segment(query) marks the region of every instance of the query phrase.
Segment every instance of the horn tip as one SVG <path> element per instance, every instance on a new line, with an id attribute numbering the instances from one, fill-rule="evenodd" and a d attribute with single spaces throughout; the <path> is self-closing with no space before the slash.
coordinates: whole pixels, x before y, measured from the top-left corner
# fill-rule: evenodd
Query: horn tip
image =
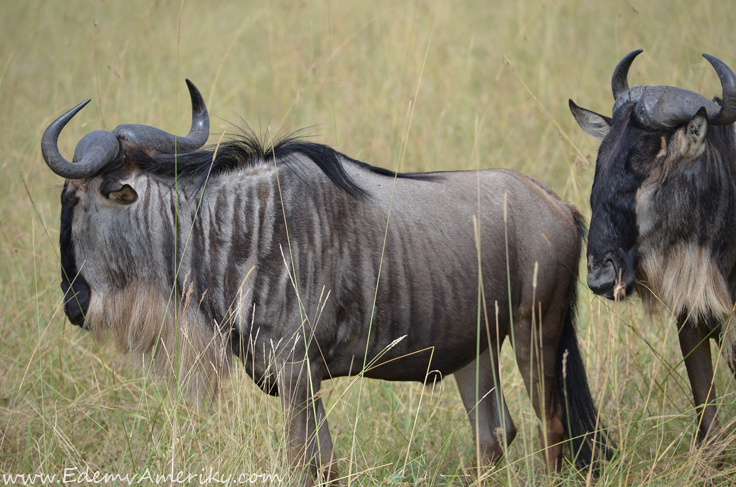
<path id="1" fill-rule="evenodd" d="M 193 100 L 196 98 L 197 99 L 201 99 L 203 104 L 203 99 L 201 94 L 197 87 L 194 84 L 190 79 L 186 78 L 185 81 L 187 85 L 188 89 Z"/>
<path id="2" fill-rule="evenodd" d="M 205 101 L 197 87 L 187 78 L 185 80 L 190 94 L 193 110 L 194 112 L 199 114 L 207 112 Z"/>
<path id="3" fill-rule="evenodd" d="M 733 72 L 729 66 L 722 61 L 714 56 L 704 53 L 702 55 L 713 67 L 716 71 L 720 79 L 724 82 L 724 80 L 728 80 L 729 84 L 732 86 L 734 85 L 736 80 L 733 79 Z"/>
<path id="4" fill-rule="evenodd" d="M 728 69 L 726 70 L 730 70 L 726 64 L 722 61 L 714 56 L 710 55 L 706 53 L 701 54 L 714 68 L 718 69 L 720 67 L 724 67 Z"/>
<path id="5" fill-rule="evenodd" d="M 88 104 L 91 102 L 91 99 L 87 99 L 71 109 L 70 112 L 73 112 L 72 116 L 79 112 L 82 109 Z"/>
<path id="6" fill-rule="evenodd" d="M 702 56 L 712 64 L 717 63 L 723 63 L 719 59 L 714 56 L 710 55 L 706 53 L 703 53 Z"/>
<path id="7" fill-rule="evenodd" d="M 644 50 L 640 48 L 632 51 L 627 54 L 622 60 L 629 60 L 629 62 L 633 62 L 634 58 L 638 57 Z"/>

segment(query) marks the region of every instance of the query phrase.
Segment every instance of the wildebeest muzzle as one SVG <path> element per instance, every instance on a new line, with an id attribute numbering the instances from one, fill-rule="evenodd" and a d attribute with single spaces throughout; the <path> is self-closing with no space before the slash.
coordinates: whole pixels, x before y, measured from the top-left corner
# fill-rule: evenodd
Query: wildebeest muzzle
<path id="1" fill-rule="evenodd" d="M 89 286 L 82 276 L 78 274 L 70 286 L 68 280 L 62 277 L 61 288 L 65 297 L 64 311 L 71 323 L 86 329 L 85 323 L 85 319 L 89 306 L 91 294 Z"/>
<path id="2" fill-rule="evenodd" d="M 596 294 L 614 300 L 622 300 L 633 292 L 636 279 L 634 269 L 636 252 L 633 248 L 628 251 L 621 249 L 606 253 L 602 259 L 598 259 L 594 256 L 588 255 L 588 262 L 587 266 L 588 272 L 587 281 L 588 287 Z"/>

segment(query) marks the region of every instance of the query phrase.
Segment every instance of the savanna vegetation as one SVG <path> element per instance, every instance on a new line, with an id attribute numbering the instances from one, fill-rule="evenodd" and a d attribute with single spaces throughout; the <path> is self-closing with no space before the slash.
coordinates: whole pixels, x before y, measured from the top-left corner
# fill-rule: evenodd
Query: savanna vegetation
<path id="1" fill-rule="evenodd" d="M 68 323 L 61 309 L 58 242 L 60 180 L 43 164 L 39 143 L 42 132 L 55 117 L 88 97 L 93 101 L 64 131 L 58 145 L 68 158 L 83 133 L 124 123 L 144 123 L 184 135 L 191 120 L 185 77 L 201 88 L 212 117 L 212 143 L 245 121 L 266 137 L 305 128 L 304 135 L 372 164 L 405 172 L 505 167 L 537 177 L 589 217 L 588 197 L 593 178 L 597 142 L 579 130 L 567 108 L 568 97 L 597 112 L 611 113 L 610 74 L 621 56 L 638 47 L 646 50 L 632 68 L 630 83 L 678 85 L 711 96 L 721 93 L 718 78 L 700 54 L 707 51 L 736 68 L 736 11 L 726 1 L 595 1 L 567 0 L 499 2 L 281 1 L 30 1 L 0 3 L 0 385 L 0 474 L 66 474 L 77 481 L 80 474 L 174 475 L 160 485 L 175 483 L 178 471 L 199 476 L 188 481 L 195 486 L 213 472 L 218 479 L 244 474 L 254 483 L 279 484 L 265 474 L 288 475 L 279 400 L 262 394 L 237 363 L 214 404 L 195 409 L 171 386 L 146 376 L 127 359 Z M 717 365 L 721 428 L 708 448 L 699 448 L 694 440 L 697 423 L 672 317 L 646 318 L 637 300 L 615 305 L 588 292 L 582 265 L 579 292 L 579 337 L 599 411 L 620 445 L 612 461 L 603 465 L 598 479 L 567 464 L 559 477 L 547 473 L 539 450 L 538 425 L 508 344 L 502 356 L 502 382 L 519 434 L 507 456 L 480 481 L 501 485 L 730 485 L 736 482 L 736 382 L 721 359 Z M 476 485 L 470 428 L 453 378 L 434 385 L 343 379 L 326 383 L 330 424 L 343 485 Z"/>

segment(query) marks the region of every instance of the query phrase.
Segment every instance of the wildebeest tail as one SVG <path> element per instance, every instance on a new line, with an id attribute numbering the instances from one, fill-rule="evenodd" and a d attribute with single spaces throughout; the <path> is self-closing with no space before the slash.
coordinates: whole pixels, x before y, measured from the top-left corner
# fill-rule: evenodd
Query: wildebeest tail
<path id="1" fill-rule="evenodd" d="M 576 292 L 573 292 L 571 303 L 568 310 L 557 355 L 557 374 L 560 393 L 564 407 L 564 422 L 565 432 L 575 464 L 580 468 L 588 467 L 592 464 L 596 467 L 600 458 L 610 459 L 615 446 L 599 416 L 588 384 L 587 375 L 578 344 L 574 322 L 576 314 Z"/>

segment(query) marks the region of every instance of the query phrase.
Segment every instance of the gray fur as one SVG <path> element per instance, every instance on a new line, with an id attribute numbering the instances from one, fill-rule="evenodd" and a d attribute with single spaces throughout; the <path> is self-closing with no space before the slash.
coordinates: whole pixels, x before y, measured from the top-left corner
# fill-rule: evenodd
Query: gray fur
<path id="1" fill-rule="evenodd" d="M 69 297 L 64 309 L 73 323 L 83 325 L 100 337 L 112 334 L 118 347 L 161 374 L 173 376 L 198 398 L 211 396 L 228 371 L 233 353 L 243 360 L 247 372 L 265 392 L 279 395 L 285 412 L 289 462 L 301 474 L 297 483 L 311 485 L 315 475 L 337 478 L 333 449 L 319 392 L 322 380 L 357 374 L 388 380 L 434 381 L 454 373 L 473 426 L 476 446 L 483 461 L 496 462 L 516 433 L 498 384 L 498 352 L 507 335 L 513 336 L 518 366 L 545 430 L 541 440 L 549 468 L 560 469 L 563 438 L 567 435 L 579 464 L 592 462 L 606 443 L 589 390 L 574 331 L 575 288 L 584 225 L 578 212 L 538 181 L 512 171 L 491 170 L 402 175 L 354 161 L 328 147 L 287 138 L 268 149 L 247 134 L 213 154 L 193 151 L 183 155 L 166 155 L 120 138 L 123 151 L 115 163 L 84 179 L 68 180 L 63 192 L 61 233 L 62 287 Z"/>
<path id="2" fill-rule="evenodd" d="M 177 218 L 177 260 L 182 263 L 175 281 L 189 327 L 203 329 L 200 341 L 214 353 L 195 353 L 211 362 L 184 367 L 186 377 L 197 377 L 197 388 L 217 380 L 204 377 L 209 370 L 227 372 L 227 345 L 233 343 L 251 377 L 269 393 L 281 392 L 285 408 L 297 409 L 308 388 L 317 391 L 321 380 L 360 373 L 364 363 L 371 364 L 364 376 L 384 379 L 424 381 L 447 376 L 473 363 L 478 339 L 482 349 L 499 347 L 510 330 L 510 302 L 515 326 L 517 358 L 530 391 L 537 391 L 539 378 L 528 374 L 536 345 L 531 344 L 533 323 L 542 315 L 545 377 L 544 386 L 547 405 L 557 403 L 556 348 L 574 288 L 580 248 L 577 212 L 537 181 L 511 171 L 495 170 L 442 173 L 439 180 L 395 180 L 344 160 L 348 175 L 370 195 L 359 199 L 336 187 L 309 159 L 295 154 L 299 161 L 286 166 L 269 162 L 212 177 L 201 194 L 194 182 L 180 181 L 177 194 L 167 177 L 120 170 L 115 182 L 135 189 L 139 200 L 123 206 L 99 194 L 100 178 L 70 183 L 79 200 L 74 212 L 75 257 L 93 293 L 88 326 L 126 330 L 125 351 L 151 352 L 131 341 L 130 321 L 116 323 L 114 315 L 95 323 L 103 309 L 120 309 L 112 297 L 135 283 L 146 290 L 147 302 L 165 306 L 174 284 L 172 241 Z M 500 424 L 496 402 L 489 399 L 487 429 L 479 438 L 489 459 L 498 459 L 504 450 L 495 427 L 507 423 L 507 441 L 513 439 L 515 428 L 507 414 Z M 481 255 L 485 308 L 480 339 L 478 335 L 478 256 L 473 218 L 479 215 Z M 553 419 L 561 411 L 548 410 L 549 436 L 561 440 L 563 425 Z M 466 406 L 475 393 L 475 380 L 461 380 L 457 378 Z M 313 442 L 292 431 L 289 436 L 296 442 L 294 458 L 304 458 L 304 446 Z M 131 334 L 143 337 L 160 329 L 159 321 L 140 325 L 150 331 Z M 327 452 L 312 445 L 305 455 Z M 559 453 L 549 453 L 552 465 L 558 464 Z M 165 310 L 151 314 L 160 320 Z M 486 337 L 487 325 L 494 336 Z"/>

